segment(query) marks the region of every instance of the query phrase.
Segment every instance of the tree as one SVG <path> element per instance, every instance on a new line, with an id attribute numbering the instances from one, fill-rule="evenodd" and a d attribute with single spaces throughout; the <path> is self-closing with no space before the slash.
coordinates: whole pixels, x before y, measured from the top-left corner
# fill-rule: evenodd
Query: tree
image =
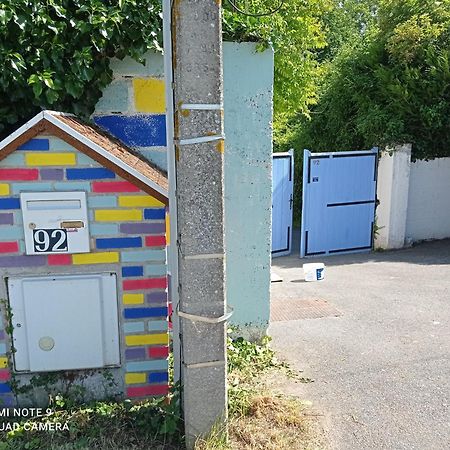
<path id="1" fill-rule="evenodd" d="M 450 0 L 438 2 L 430 0 L 380 0 L 376 28 L 349 47 L 343 45 L 333 61 L 321 90 L 320 100 L 311 113 L 311 121 L 302 120 L 296 137 L 298 145 L 318 151 L 332 151 L 363 148 L 406 142 L 413 142 L 413 157 L 419 159 L 450 155 L 449 139 L 450 135 Z"/>
<path id="2" fill-rule="evenodd" d="M 252 41 L 260 42 L 262 48 L 269 45 L 273 46 L 275 57 L 274 102 L 275 122 L 275 134 L 282 134 L 289 118 L 298 112 L 308 115 L 309 107 L 316 102 L 317 96 L 316 84 L 320 70 L 317 59 L 317 50 L 324 48 L 326 44 L 322 18 L 331 5 L 330 0 L 290 0 L 285 2 L 280 10 L 271 15 L 263 17 L 250 17 L 237 13 L 225 0 L 224 5 L 224 20 L 223 24 L 224 36 L 225 40 Z M 252 12 L 260 12 L 269 11 L 276 2 L 272 0 L 235 0 L 242 8 Z"/>

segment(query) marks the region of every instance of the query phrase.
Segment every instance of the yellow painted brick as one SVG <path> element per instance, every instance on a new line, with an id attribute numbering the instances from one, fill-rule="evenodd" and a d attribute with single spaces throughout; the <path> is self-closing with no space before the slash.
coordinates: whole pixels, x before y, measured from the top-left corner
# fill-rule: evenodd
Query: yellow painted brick
<path id="1" fill-rule="evenodd" d="M 165 113 L 165 84 L 163 80 L 153 78 L 149 79 L 137 79 L 133 80 L 134 95 L 135 107 L 137 112 L 160 113 Z"/>
<path id="2" fill-rule="evenodd" d="M 125 374 L 125 383 L 128 384 L 142 384 L 146 383 L 146 374 L 144 373 L 129 373 Z"/>
<path id="3" fill-rule="evenodd" d="M 95 253 L 75 254 L 72 256 L 73 264 L 96 264 L 115 263 L 119 262 L 119 252 L 98 252 L 100 253 Z"/>
<path id="4" fill-rule="evenodd" d="M 160 201 L 151 196 L 135 195 L 137 196 L 119 196 L 119 206 L 124 207 L 153 207 L 164 206 L 164 204 Z"/>
<path id="5" fill-rule="evenodd" d="M 95 220 L 101 222 L 106 222 L 129 221 L 139 221 L 143 220 L 143 215 L 142 210 L 129 209 L 131 210 L 95 210 Z"/>
<path id="6" fill-rule="evenodd" d="M 8 184 L 0 184 L 0 195 L 9 195 L 10 191 L 10 188 Z"/>
<path id="7" fill-rule="evenodd" d="M 149 334 L 145 335 L 129 335 L 125 337 L 126 344 L 127 346 L 144 345 L 149 345 L 158 344 L 167 345 L 169 342 L 169 338 L 168 334 Z"/>
<path id="8" fill-rule="evenodd" d="M 0 368 L 4 368 L 8 367 L 8 358 L 4 357 L 0 357 Z"/>
<path id="9" fill-rule="evenodd" d="M 123 303 L 126 304 L 143 304 L 144 302 L 144 294 L 124 294 L 123 297 Z"/>
<path id="10" fill-rule="evenodd" d="M 166 213 L 166 245 L 170 245 L 170 217 L 168 213 Z"/>
<path id="11" fill-rule="evenodd" d="M 76 153 L 60 153 L 38 152 L 29 152 L 25 156 L 26 165 L 31 166 L 57 166 L 72 165 L 76 165 Z"/>

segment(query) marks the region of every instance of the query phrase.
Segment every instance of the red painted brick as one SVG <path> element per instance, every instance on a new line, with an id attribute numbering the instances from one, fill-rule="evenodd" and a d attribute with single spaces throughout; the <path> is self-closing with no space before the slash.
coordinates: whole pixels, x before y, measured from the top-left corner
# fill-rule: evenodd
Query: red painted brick
<path id="1" fill-rule="evenodd" d="M 10 242 L 0 242 L 0 253 L 17 253 L 19 250 L 18 242 L 14 241 Z"/>
<path id="2" fill-rule="evenodd" d="M 166 346 L 159 346 L 155 347 L 150 347 L 147 349 L 149 358 L 154 358 L 158 359 L 167 358 L 169 354 L 169 348 Z"/>
<path id="3" fill-rule="evenodd" d="M 166 244 L 166 240 L 165 236 L 146 236 L 145 239 L 145 245 L 148 247 L 164 247 Z"/>
<path id="4" fill-rule="evenodd" d="M 39 172 L 38 169 L 0 169 L 0 180 L 21 181 L 37 180 L 39 176 Z"/>
<path id="5" fill-rule="evenodd" d="M 143 397 L 147 396 L 166 395 L 168 394 L 168 385 L 150 385 L 152 386 L 132 387 L 127 387 L 127 397 Z"/>
<path id="6" fill-rule="evenodd" d="M 6 381 L 10 379 L 10 371 L 7 369 L 3 369 L 1 370 L 0 371 L 0 381 Z"/>
<path id="7" fill-rule="evenodd" d="M 72 263 L 72 256 L 68 254 L 60 254 L 56 255 L 49 255 L 48 258 L 48 265 L 52 266 L 65 265 L 71 265 Z"/>
<path id="8" fill-rule="evenodd" d="M 125 181 L 117 181 L 115 182 L 92 182 L 92 188 L 93 192 L 101 193 L 122 192 L 139 192 L 140 190 L 138 187 L 129 182 Z"/>
<path id="9" fill-rule="evenodd" d="M 123 289 L 127 291 L 129 290 L 152 289 L 165 289 L 167 286 L 167 280 L 165 276 L 160 278 L 139 279 L 133 280 L 123 280 Z"/>

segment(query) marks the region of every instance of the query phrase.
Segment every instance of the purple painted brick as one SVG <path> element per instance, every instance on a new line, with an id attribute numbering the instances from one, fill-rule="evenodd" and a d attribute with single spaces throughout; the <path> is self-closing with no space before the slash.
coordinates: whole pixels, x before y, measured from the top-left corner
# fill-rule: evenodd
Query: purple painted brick
<path id="1" fill-rule="evenodd" d="M 0 330 L 0 340 L 4 340 L 5 338 L 5 332 L 2 330 Z"/>
<path id="2" fill-rule="evenodd" d="M 167 301 L 167 293 L 162 291 L 160 292 L 152 292 L 147 294 L 146 297 L 146 302 L 149 303 L 166 303 Z"/>
<path id="3" fill-rule="evenodd" d="M 46 168 L 44 168 L 40 170 L 41 179 L 44 180 L 62 180 L 64 176 L 64 170 L 62 169 Z"/>
<path id="4" fill-rule="evenodd" d="M 0 267 L 25 267 L 38 266 L 42 266 L 47 264 L 47 257 L 42 255 L 22 255 L 18 256 L 8 256 L 0 257 Z"/>
<path id="5" fill-rule="evenodd" d="M 12 407 L 16 405 L 14 396 L 13 395 L 9 395 L 5 394 L 7 395 L 0 395 L 0 408 L 3 408 Z"/>
<path id="6" fill-rule="evenodd" d="M 125 359 L 128 360 L 144 359 L 146 355 L 145 354 L 145 349 L 143 348 L 127 348 L 125 351 Z"/>
<path id="7" fill-rule="evenodd" d="M 120 232 L 126 234 L 159 234 L 165 232 L 165 223 L 124 223 L 120 225 Z"/>
<path id="8" fill-rule="evenodd" d="M 127 234 L 157 234 L 166 232 L 166 227 L 165 223 L 121 223 L 120 226 L 120 232 Z"/>
<path id="9" fill-rule="evenodd" d="M 0 216 L 0 224 L 5 225 L 13 225 L 14 221 L 14 217 L 13 213 L 1 213 Z"/>

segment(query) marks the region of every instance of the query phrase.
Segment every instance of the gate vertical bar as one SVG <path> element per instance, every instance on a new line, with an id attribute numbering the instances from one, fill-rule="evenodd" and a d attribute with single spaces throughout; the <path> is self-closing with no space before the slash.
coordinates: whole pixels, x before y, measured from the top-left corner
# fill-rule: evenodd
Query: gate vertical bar
<path id="1" fill-rule="evenodd" d="M 303 169 L 302 192 L 301 228 L 300 245 L 300 257 L 303 258 L 306 252 L 305 233 L 307 226 L 307 216 L 306 218 L 307 204 L 308 201 L 307 196 L 308 179 L 309 171 L 309 160 L 311 156 L 311 152 L 305 148 L 303 156 Z"/>

